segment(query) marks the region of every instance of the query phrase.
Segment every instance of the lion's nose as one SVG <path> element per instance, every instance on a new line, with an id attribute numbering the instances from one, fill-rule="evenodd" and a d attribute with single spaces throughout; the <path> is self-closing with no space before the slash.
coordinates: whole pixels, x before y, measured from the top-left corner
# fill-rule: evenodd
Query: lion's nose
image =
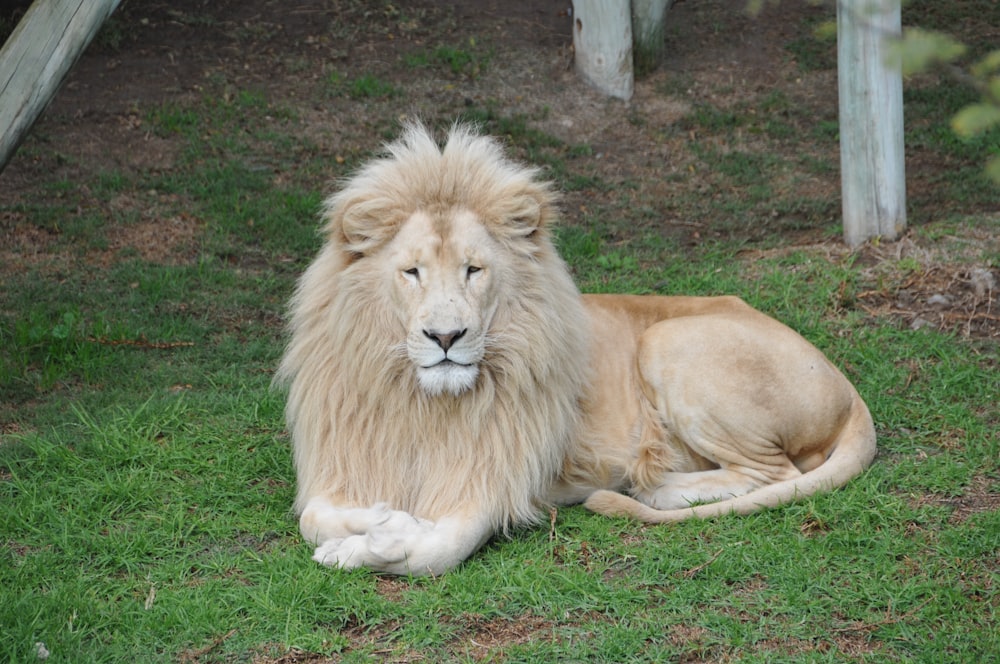
<path id="1" fill-rule="evenodd" d="M 456 341 L 466 334 L 467 328 L 460 330 L 455 330 L 447 332 L 440 332 L 432 330 L 423 330 L 425 336 L 433 340 L 443 350 L 447 352 L 454 343 Z"/>

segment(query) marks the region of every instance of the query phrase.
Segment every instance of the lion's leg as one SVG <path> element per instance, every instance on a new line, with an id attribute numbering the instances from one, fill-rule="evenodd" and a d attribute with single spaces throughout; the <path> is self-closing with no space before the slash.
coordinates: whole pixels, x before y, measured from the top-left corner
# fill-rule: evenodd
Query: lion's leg
<path id="1" fill-rule="evenodd" d="M 368 567 L 378 571 L 401 575 L 436 575 L 455 567 L 485 543 L 494 532 L 490 520 L 481 516 L 456 514 L 433 521 L 419 518 L 400 510 L 393 510 L 382 504 L 367 508 L 336 506 L 325 496 L 310 499 L 300 518 L 300 528 L 306 538 L 318 545 L 313 557 L 316 561 L 329 566 L 344 568 Z"/>
<path id="2" fill-rule="evenodd" d="M 689 402 L 680 407 L 674 402 L 668 405 L 664 400 L 662 413 L 669 422 L 667 439 L 663 444 L 682 448 L 683 454 L 675 455 L 682 460 L 687 456 L 698 459 L 698 464 L 650 472 L 650 468 L 634 470 L 637 481 L 632 490 L 634 497 L 641 502 L 660 510 L 680 509 L 699 503 L 714 502 L 744 495 L 763 486 L 797 477 L 802 474 L 783 449 L 778 438 L 754 433 L 752 424 L 741 409 L 721 410 Z"/>
<path id="3" fill-rule="evenodd" d="M 802 476 L 802 470 L 826 454 L 850 408 L 850 395 L 846 382 L 815 348 L 783 325 L 756 313 L 741 316 L 711 315 L 667 320 L 650 327 L 640 340 L 640 368 L 643 392 L 658 414 L 664 434 L 661 445 L 698 459 L 699 463 L 656 469 L 637 468 L 632 475 L 638 479 L 632 491 L 638 500 L 653 507 L 668 510 L 745 495 L 758 488 Z"/>
<path id="4" fill-rule="evenodd" d="M 659 478 L 660 484 L 650 488 L 638 488 L 633 492 L 636 499 L 641 502 L 657 509 L 666 510 L 684 508 L 698 503 L 713 502 L 743 495 L 770 482 L 762 480 L 750 474 L 737 470 L 720 468 L 713 470 L 683 473 L 679 472 L 664 472 Z M 801 474 L 792 466 L 788 471 L 786 479 Z"/>

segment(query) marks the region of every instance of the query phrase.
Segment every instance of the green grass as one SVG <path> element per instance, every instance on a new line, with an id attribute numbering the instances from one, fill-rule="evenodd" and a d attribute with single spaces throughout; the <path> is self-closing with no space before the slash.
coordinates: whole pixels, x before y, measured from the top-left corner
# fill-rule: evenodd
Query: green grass
<path id="1" fill-rule="evenodd" d="M 62 661 L 166 660 L 216 644 L 218 660 L 291 647 L 326 654 L 350 651 L 349 662 L 376 655 L 400 657 L 413 650 L 449 659 L 482 652 L 472 643 L 482 625 L 528 624 L 535 637 L 504 650 L 508 661 L 584 658 L 601 661 L 646 661 L 659 658 L 743 656 L 746 661 L 778 659 L 789 640 L 836 661 L 862 647 L 874 657 L 926 661 L 966 661 L 983 657 L 999 646 L 987 605 L 995 600 L 995 557 L 1000 521 L 996 512 L 981 513 L 962 525 L 949 524 L 949 508 L 913 505 L 911 491 L 950 496 L 963 482 L 948 466 L 962 464 L 968 454 L 951 452 L 940 464 L 913 454 L 910 443 L 891 440 L 885 453 L 903 458 L 883 462 L 843 491 L 756 516 L 649 529 L 571 509 L 562 510 L 553 531 L 540 527 L 491 544 L 460 569 L 441 579 L 404 581 L 387 597 L 384 582 L 364 572 L 333 572 L 312 564 L 286 510 L 293 493 L 289 454 L 281 432 L 279 396 L 268 390 L 266 376 L 241 375 L 238 389 L 209 388 L 151 397 L 96 414 L 79 410 L 50 431 L 22 435 L 1 449 L 8 476 L 0 486 L 7 509 L 0 518 L 7 547 L 2 568 L 4 655 L 12 661 L 30 660 L 33 644 L 40 639 Z M 977 379 L 974 363 L 951 350 L 948 364 L 968 374 L 966 380 L 939 387 L 931 400 L 961 403 Z M 907 346 L 898 334 L 874 330 L 852 362 L 875 364 L 879 348 Z M 971 458 L 979 472 L 996 473 L 996 444 Z M 876 418 L 889 427 L 895 405 L 873 397 Z M 938 426 L 966 425 L 976 417 L 957 411 Z M 860 381 L 864 391 L 884 385 L 882 375 Z M 935 355 L 932 348 L 909 350 L 916 355 Z"/>
<path id="2" fill-rule="evenodd" d="M 454 46 L 443 44 L 431 49 L 415 51 L 404 56 L 404 62 L 407 67 L 415 69 L 432 68 L 448 73 L 454 76 L 461 76 L 473 79 L 478 78 L 490 64 L 493 55 L 491 51 L 480 46 L 474 38 L 470 38 L 467 43 L 461 46 Z"/>
<path id="3" fill-rule="evenodd" d="M 336 572 L 313 564 L 289 513 L 294 483 L 280 395 L 268 386 L 281 341 L 272 322 L 291 287 L 292 271 L 250 277 L 222 259 L 173 268 L 124 262 L 99 281 L 82 279 L 68 292 L 42 286 L 44 275 L 23 275 L 4 291 L 4 342 L 3 402 L 17 405 L 3 417 L 17 426 L 0 447 L 0 556 L 0 658 L 28 662 L 40 640 L 59 661 L 173 661 L 196 654 L 205 661 L 276 657 L 293 649 L 363 662 L 369 657 L 403 660 L 415 653 L 448 661 L 492 656 L 503 661 L 733 659 L 744 661 L 850 660 L 981 661 L 999 648 L 995 619 L 1000 513 L 993 508 L 953 521 L 953 502 L 979 481 L 996 487 L 1000 466 L 996 406 L 982 398 L 998 388 L 995 367 L 974 345 L 928 329 L 912 333 L 889 322 L 865 321 L 859 311 L 830 308 L 843 283 L 860 290 L 864 277 L 852 262 L 830 262 L 805 251 L 749 264 L 739 260 L 739 247 L 722 241 L 694 251 L 639 236 L 628 249 L 610 246 L 601 232 L 566 227 L 559 234 L 561 248 L 585 290 L 696 293 L 735 292 L 798 328 L 847 370 L 872 407 L 881 437 L 881 458 L 869 472 L 841 491 L 750 517 L 649 528 L 572 508 L 560 510 L 555 523 L 492 542 L 459 569 L 440 579 L 389 581 L 364 572 Z M 97 337 L 192 342 L 171 348 L 109 346 L 90 341 Z M 207 212 L 231 199 L 225 186 L 200 193 Z M 273 240 L 269 253 L 294 250 L 297 239 Z M 249 249 L 254 241 L 233 229 L 227 242 Z M 202 181 L 194 170 L 185 186 L 198 192 Z M 500 633 L 508 634 L 501 648 L 488 645 Z"/>
<path id="4" fill-rule="evenodd" d="M 346 77 L 337 70 L 328 75 L 324 89 L 328 96 L 335 97 L 345 97 L 357 101 L 377 101 L 388 100 L 400 96 L 401 90 L 392 83 L 372 73 L 366 73 L 353 78 Z"/>
<path id="5" fill-rule="evenodd" d="M 144 108 L 142 118 L 153 135 L 179 144 L 176 161 L 161 170 L 89 173 L 80 181 L 46 178 L 27 199 L 0 209 L 48 238 L 35 255 L 4 248 L 26 266 L 0 272 L 0 661 L 37 661 L 35 643 L 44 643 L 52 662 L 411 661 L 538 661 L 945 662 L 989 661 L 999 651 L 1000 421 L 996 342 L 923 328 L 863 308 L 866 292 L 893 293 L 927 270 L 920 251 L 871 267 L 872 256 L 829 252 L 814 244 L 792 249 L 784 231 L 801 228 L 822 239 L 836 234 L 837 198 L 798 190 L 807 175 L 831 177 L 836 125 L 809 126 L 809 113 L 778 92 L 761 93 L 761 114 L 750 103 L 720 109 L 703 104 L 661 136 L 677 140 L 693 170 L 665 178 L 677 189 L 649 191 L 649 182 L 609 175 L 595 165 L 603 147 L 568 144 L 538 128 L 547 111 L 513 112 L 494 99 L 459 110 L 501 138 L 518 158 L 542 166 L 568 194 L 567 222 L 556 230 L 557 243 L 581 288 L 589 292 L 739 295 L 803 333 L 840 365 L 867 400 L 877 423 L 881 454 L 868 472 L 839 491 L 751 516 L 654 528 L 593 515 L 578 507 L 559 509 L 555 519 L 492 541 L 458 569 L 438 579 L 392 579 L 313 564 L 290 511 L 295 486 L 281 394 L 269 384 L 283 345 L 281 316 L 297 277 L 318 247 L 317 213 L 327 186 L 378 144 L 389 122 L 366 118 L 360 147 L 336 145 L 350 160 L 339 164 L 309 139 L 294 106 L 250 88 Z M 927 217 L 912 236 L 921 248 L 996 269 L 1000 255 L 961 238 L 997 236 L 1000 226 L 985 189 L 968 188 L 950 216 Z M 934 134 L 930 126 L 945 92 L 910 92 L 919 148 L 954 159 L 955 173 L 922 195 L 932 202 L 979 167 L 980 148 Z M 183 215 L 196 221 L 196 247 L 176 260 L 155 261 L 123 248 L 108 258 L 118 233 L 136 225 Z M 331 103 L 363 115 L 383 79 L 343 78 Z M 688 220 L 700 235 L 665 230 L 662 218 Z M 810 155 L 782 149 L 796 139 L 820 148 Z M 111 205 L 123 196 L 137 202 L 132 208 Z M 749 134 L 763 150 L 738 142 Z"/>

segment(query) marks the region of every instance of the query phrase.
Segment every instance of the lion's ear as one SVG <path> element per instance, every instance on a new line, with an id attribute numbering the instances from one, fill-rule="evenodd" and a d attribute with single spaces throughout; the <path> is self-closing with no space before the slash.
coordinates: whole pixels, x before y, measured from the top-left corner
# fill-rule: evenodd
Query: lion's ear
<path id="1" fill-rule="evenodd" d="M 554 207 L 554 197 L 547 185 L 533 182 L 515 195 L 507 199 L 508 205 L 504 217 L 504 228 L 505 234 L 512 239 L 518 238 L 532 240 L 544 235 L 555 214 Z"/>
<path id="2" fill-rule="evenodd" d="M 328 239 L 337 245 L 353 259 L 361 258 L 375 251 L 391 238 L 396 226 L 393 219 L 392 206 L 388 201 L 363 197 L 345 200 L 335 196 L 329 202 L 325 216 L 327 221 L 325 231 Z"/>

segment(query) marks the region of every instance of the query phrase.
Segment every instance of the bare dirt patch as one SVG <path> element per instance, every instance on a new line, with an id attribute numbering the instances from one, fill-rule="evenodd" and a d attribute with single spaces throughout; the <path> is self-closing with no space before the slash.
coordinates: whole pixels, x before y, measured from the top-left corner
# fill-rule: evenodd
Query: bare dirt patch
<path id="1" fill-rule="evenodd" d="M 26 214 L 6 213 L 0 219 L 0 229 L 3 233 L 0 249 L 0 263 L 11 272 L 48 267 L 57 269 L 74 261 L 83 253 L 82 259 L 90 266 L 106 268 L 121 260 L 140 259 L 151 264 L 174 265 L 188 263 L 196 257 L 203 225 L 198 219 L 183 212 L 167 218 L 144 219 L 135 223 L 121 224 L 109 224 L 105 231 L 106 242 L 99 248 L 81 248 L 65 238 L 58 227 L 39 226 L 28 222 Z"/>
<path id="2" fill-rule="evenodd" d="M 856 293 L 841 293 L 837 306 L 858 307 L 874 318 L 891 319 L 914 330 L 927 327 L 953 333 L 962 337 L 985 339 L 1000 339 L 1000 270 L 992 266 L 987 257 L 1000 251 L 1000 239 L 987 228 L 970 226 L 957 229 L 950 237 L 931 239 L 912 232 L 895 242 L 871 243 L 854 252 L 838 242 L 812 240 L 808 233 L 786 246 L 770 249 L 746 249 L 741 255 L 752 270 L 755 259 L 783 257 L 798 252 L 804 252 L 833 263 L 853 262 L 861 266 L 861 290 Z"/>
<path id="3" fill-rule="evenodd" d="M 5 265 L 4 269 L 13 272 L 21 271 L 27 266 L 34 265 L 41 261 L 50 259 L 49 250 L 58 240 L 59 234 L 57 230 L 30 223 L 26 214 L 17 212 L 0 212 L 0 229 L 3 233 L 0 245 L 0 264 Z"/>
<path id="4" fill-rule="evenodd" d="M 120 226 L 109 240 L 107 249 L 88 256 L 88 262 L 106 267 L 123 257 L 136 256 L 149 263 L 164 265 L 179 264 L 189 262 L 194 256 L 198 238 L 202 230 L 203 224 L 193 216 L 182 213 L 169 218 L 144 220 L 138 223 Z"/>
<path id="5" fill-rule="evenodd" d="M 997 246 L 997 239 L 984 229 L 969 228 L 963 234 L 964 247 L 949 242 L 947 253 L 910 238 L 881 246 L 871 245 L 863 249 L 860 259 L 869 265 L 866 272 L 872 284 L 884 284 L 858 294 L 861 307 L 872 315 L 897 318 L 913 330 L 929 326 L 967 337 L 1000 338 L 1000 271 L 979 258 L 987 248 Z"/>
<path id="6" fill-rule="evenodd" d="M 965 488 L 963 494 L 959 496 L 944 496 L 933 494 L 927 494 L 917 497 L 915 502 L 918 507 L 933 505 L 946 507 L 952 510 L 949 520 L 950 525 L 960 525 L 976 514 L 994 511 L 1000 509 L 1000 494 L 997 490 L 997 482 L 981 475 L 976 475 Z"/>
<path id="7" fill-rule="evenodd" d="M 382 576 L 376 580 L 376 592 L 381 596 L 392 601 L 399 601 L 405 592 L 410 586 L 409 580 L 394 577 Z"/>
<path id="8" fill-rule="evenodd" d="M 492 657 L 503 658 L 503 649 L 533 641 L 548 640 L 552 638 L 553 626 L 551 622 L 535 615 L 524 615 L 513 619 L 505 618 L 487 618 L 480 616 L 467 615 L 460 624 L 460 635 L 455 639 L 452 649 L 456 652 L 463 652 L 473 659 L 479 661 Z"/>

